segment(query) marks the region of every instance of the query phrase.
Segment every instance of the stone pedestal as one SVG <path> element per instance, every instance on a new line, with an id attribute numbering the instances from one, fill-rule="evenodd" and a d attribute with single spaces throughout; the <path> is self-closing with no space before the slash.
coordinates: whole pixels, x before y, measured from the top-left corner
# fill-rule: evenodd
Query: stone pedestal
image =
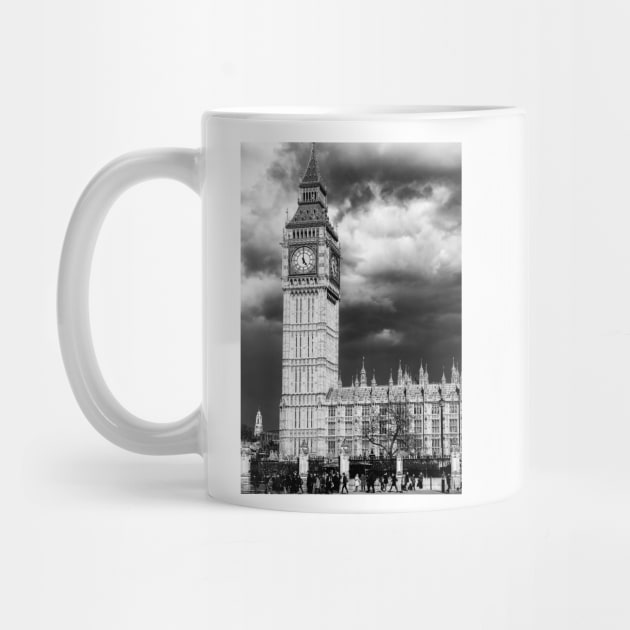
<path id="1" fill-rule="evenodd" d="M 309 469 L 309 453 L 306 442 L 307 441 L 303 440 L 300 450 L 298 454 L 298 473 L 301 479 L 302 483 L 302 491 L 305 492 L 307 491 L 307 480 Z"/>
<path id="2" fill-rule="evenodd" d="M 307 476 L 309 468 L 309 458 L 308 454 L 300 452 L 298 457 L 299 475 L 305 478 Z"/>
<path id="3" fill-rule="evenodd" d="M 249 492 L 252 490 L 251 485 L 250 471 L 251 467 L 251 454 L 248 449 L 243 449 L 241 452 L 241 492 Z"/>
<path id="4" fill-rule="evenodd" d="M 396 455 L 396 475 L 398 483 L 399 488 L 402 488 L 403 478 L 403 459 L 401 454 Z"/>
<path id="5" fill-rule="evenodd" d="M 462 480 L 461 451 L 457 450 L 451 452 L 451 491 L 461 492 Z"/>
<path id="6" fill-rule="evenodd" d="M 347 478 L 349 479 L 349 456 L 346 452 L 342 452 L 339 457 L 339 473 L 341 477 L 345 473 Z"/>
<path id="7" fill-rule="evenodd" d="M 251 454 L 247 452 L 241 452 L 241 476 L 249 476 L 250 472 L 251 460 Z"/>

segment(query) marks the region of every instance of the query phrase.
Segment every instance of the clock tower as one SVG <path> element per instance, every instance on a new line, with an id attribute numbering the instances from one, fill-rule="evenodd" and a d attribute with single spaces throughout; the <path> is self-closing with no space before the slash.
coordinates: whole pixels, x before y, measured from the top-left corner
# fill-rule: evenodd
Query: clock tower
<path id="1" fill-rule="evenodd" d="M 313 142 L 308 165 L 300 183 L 297 209 L 283 230 L 282 253 L 283 329 L 282 362 L 282 396 L 280 404 L 280 457 L 297 457 L 301 445 L 305 441 L 310 453 L 323 455 L 326 451 L 327 409 L 323 404 L 329 391 L 338 386 L 339 346 L 340 253 L 338 236 L 328 217 L 327 190 L 319 171 L 315 146 Z"/>

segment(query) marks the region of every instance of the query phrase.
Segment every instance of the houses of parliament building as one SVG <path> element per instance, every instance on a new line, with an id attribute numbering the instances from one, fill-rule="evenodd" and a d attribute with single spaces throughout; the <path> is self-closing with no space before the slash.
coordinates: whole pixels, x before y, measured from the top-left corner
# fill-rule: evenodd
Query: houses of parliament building
<path id="1" fill-rule="evenodd" d="M 395 377 L 391 371 L 388 382 L 377 384 L 374 372 L 369 380 L 364 363 L 351 384 L 343 387 L 339 374 L 339 308 L 341 297 L 341 247 L 337 233 L 328 218 L 327 189 L 319 171 L 315 147 L 313 143 L 308 164 L 300 184 L 297 210 L 284 226 L 282 244 L 283 333 L 282 338 L 282 391 L 279 422 L 279 455 L 281 459 L 295 458 L 301 450 L 317 456 L 335 457 L 344 449 L 350 456 L 379 456 L 402 450 L 410 456 L 446 457 L 455 449 L 461 449 L 461 375 L 453 361 L 448 381 L 444 372 L 438 382 L 430 383 L 428 368 L 421 363 L 413 373 L 399 363 Z"/>

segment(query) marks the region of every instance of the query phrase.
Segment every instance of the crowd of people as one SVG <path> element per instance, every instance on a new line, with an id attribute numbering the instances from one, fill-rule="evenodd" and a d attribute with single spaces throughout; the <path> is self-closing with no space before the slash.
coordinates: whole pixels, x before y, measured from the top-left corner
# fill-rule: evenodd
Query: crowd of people
<path id="1" fill-rule="evenodd" d="M 425 481 L 423 473 L 415 474 L 406 473 L 399 478 L 395 473 L 369 471 L 362 473 L 356 473 L 354 477 L 350 477 L 345 473 L 339 474 L 336 470 L 317 473 L 308 472 L 305 485 L 301 476 L 295 471 L 283 475 L 275 473 L 266 478 L 263 483 L 265 493 L 319 494 L 377 493 L 394 492 L 398 493 L 424 490 Z M 451 493 L 451 474 L 442 472 L 440 489 L 442 493 Z"/>

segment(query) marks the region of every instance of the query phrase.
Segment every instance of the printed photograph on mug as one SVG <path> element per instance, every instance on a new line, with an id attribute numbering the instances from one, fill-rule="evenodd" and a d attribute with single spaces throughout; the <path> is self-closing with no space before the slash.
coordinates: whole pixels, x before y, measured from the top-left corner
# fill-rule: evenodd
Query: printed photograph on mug
<path id="1" fill-rule="evenodd" d="M 271 494 L 458 494 L 462 492 L 462 158 L 461 143 L 244 143 L 241 151 L 241 492 Z"/>

